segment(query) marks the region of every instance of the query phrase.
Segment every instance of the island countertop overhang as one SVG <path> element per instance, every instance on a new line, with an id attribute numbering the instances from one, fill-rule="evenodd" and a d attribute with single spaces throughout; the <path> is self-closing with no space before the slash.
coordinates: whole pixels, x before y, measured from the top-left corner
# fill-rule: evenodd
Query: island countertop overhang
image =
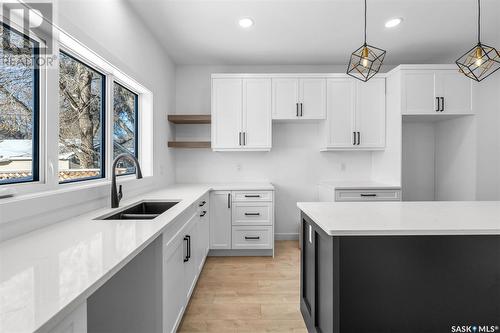
<path id="1" fill-rule="evenodd" d="M 431 202 L 298 202 L 297 207 L 310 218 L 326 233 L 331 236 L 380 236 L 403 235 L 500 235 L 500 201 L 435 201 Z"/>

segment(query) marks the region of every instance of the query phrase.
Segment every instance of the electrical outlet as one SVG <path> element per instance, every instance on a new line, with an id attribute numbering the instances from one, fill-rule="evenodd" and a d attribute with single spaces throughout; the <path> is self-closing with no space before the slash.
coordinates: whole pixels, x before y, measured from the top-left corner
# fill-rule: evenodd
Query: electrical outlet
<path id="1" fill-rule="evenodd" d="M 236 166 L 236 170 L 239 171 L 243 170 L 242 169 L 242 165 L 241 164 L 237 164 Z"/>

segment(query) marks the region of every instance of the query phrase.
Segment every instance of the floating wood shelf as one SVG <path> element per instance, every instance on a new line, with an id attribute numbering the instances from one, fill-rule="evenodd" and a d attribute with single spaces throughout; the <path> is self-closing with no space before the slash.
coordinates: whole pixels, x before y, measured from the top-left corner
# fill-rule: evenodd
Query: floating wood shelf
<path id="1" fill-rule="evenodd" d="M 209 141 L 169 141 L 168 143 L 168 147 L 173 148 L 210 148 L 211 146 L 211 142 Z"/>
<path id="2" fill-rule="evenodd" d="M 168 115 L 168 121 L 177 124 L 210 124 L 211 122 L 211 115 Z"/>

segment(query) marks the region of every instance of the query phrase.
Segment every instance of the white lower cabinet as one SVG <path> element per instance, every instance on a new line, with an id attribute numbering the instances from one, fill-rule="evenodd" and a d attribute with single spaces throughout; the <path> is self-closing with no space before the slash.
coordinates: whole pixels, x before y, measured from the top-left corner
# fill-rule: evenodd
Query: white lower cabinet
<path id="1" fill-rule="evenodd" d="M 52 333 L 87 333 L 87 306 L 86 302 L 81 303 L 75 310 L 65 317 L 62 321 L 57 324 L 55 328 L 50 331 Z"/>
<path id="2" fill-rule="evenodd" d="M 179 224 L 175 232 L 164 232 L 163 278 L 164 300 L 164 332 L 175 332 L 177 329 L 195 286 L 200 273 L 208 251 L 209 236 L 208 229 L 208 217 L 209 197 L 207 195 L 188 209 L 188 213 L 184 219 L 176 222 Z"/>
<path id="3" fill-rule="evenodd" d="M 184 281 L 184 260 L 186 256 L 186 247 L 183 234 L 179 234 L 170 242 L 166 245 L 166 249 L 164 253 L 164 309 L 164 322 L 165 332 L 175 332 L 179 324 L 183 314 L 185 305 L 185 292 L 183 287 Z"/>
<path id="4" fill-rule="evenodd" d="M 240 190 L 236 191 L 212 191 L 210 200 L 211 204 L 210 229 L 210 249 L 217 250 L 243 250 L 261 249 L 272 250 L 274 246 L 274 191 L 263 191 L 253 190 L 245 191 Z"/>
<path id="5" fill-rule="evenodd" d="M 272 226 L 232 226 L 232 249 L 268 249 L 272 248 L 273 237 L 272 230 Z"/>
<path id="6" fill-rule="evenodd" d="M 232 205 L 231 191 L 213 191 L 210 195 L 210 249 L 231 249 L 231 203 Z"/>

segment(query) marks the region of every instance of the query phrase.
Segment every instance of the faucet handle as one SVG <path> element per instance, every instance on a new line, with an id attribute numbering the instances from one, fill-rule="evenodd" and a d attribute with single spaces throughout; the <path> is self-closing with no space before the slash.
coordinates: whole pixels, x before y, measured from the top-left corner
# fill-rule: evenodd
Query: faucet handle
<path id="1" fill-rule="evenodd" d="M 123 196 L 122 188 L 122 185 L 119 185 L 118 198 L 119 202 L 122 198 Z"/>

